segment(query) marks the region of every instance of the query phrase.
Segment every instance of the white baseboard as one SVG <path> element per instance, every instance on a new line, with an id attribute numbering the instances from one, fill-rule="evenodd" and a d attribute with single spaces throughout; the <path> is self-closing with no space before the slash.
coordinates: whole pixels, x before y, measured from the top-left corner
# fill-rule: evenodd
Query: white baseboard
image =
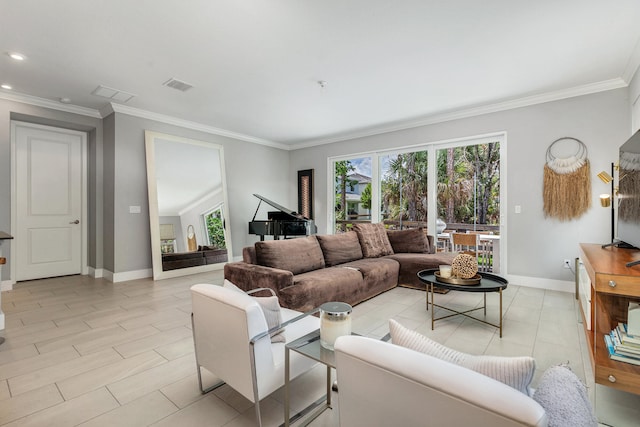
<path id="1" fill-rule="evenodd" d="M 513 275 L 505 275 L 510 284 L 528 287 L 572 293 L 575 293 L 575 281 L 567 281 L 544 278 Z"/>
<path id="2" fill-rule="evenodd" d="M 125 272 L 115 273 L 105 269 L 103 269 L 102 272 L 103 276 L 105 279 L 114 283 L 145 278 L 153 277 L 153 273 L 152 269 L 145 269 Z"/>
<path id="3" fill-rule="evenodd" d="M 103 278 L 104 278 L 108 281 L 113 282 L 113 275 L 114 273 L 108 270 L 104 269 L 103 270 Z"/>
<path id="4" fill-rule="evenodd" d="M 0 281 L 0 291 L 9 291 L 13 289 L 13 285 L 16 283 L 12 280 L 7 280 L 3 281 Z"/>
<path id="5" fill-rule="evenodd" d="M 106 270 L 99 268 L 101 269 L 96 269 L 92 267 L 89 267 L 88 270 L 88 274 L 90 277 L 97 278 L 103 278 L 104 276 L 104 271 Z"/>

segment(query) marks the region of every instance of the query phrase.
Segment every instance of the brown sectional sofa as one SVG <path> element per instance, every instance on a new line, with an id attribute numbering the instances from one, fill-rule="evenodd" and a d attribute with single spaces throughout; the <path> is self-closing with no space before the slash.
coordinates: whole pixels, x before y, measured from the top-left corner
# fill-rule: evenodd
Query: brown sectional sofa
<path id="1" fill-rule="evenodd" d="M 257 288 L 272 288 L 278 296 L 281 306 L 301 311 L 308 311 L 328 301 L 340 301 L 355 305 L 399 285 L 425 289 L 424 285 L 417 279 L 417 272 L 423 269 L 434 268 L 442 264 L 450 264 L 455 254 L 449 253 L 435 253 L 432 236 L 427 236 L 422 229 L 414 229 L 398 231 L 388 231 L 380 224 L 356 224 L 353 231 L 335 235 L 314 235 L 304 238 L 256 242 L 254 246 L 243 248 L 243 261 L 225 264 L 224 277 L 245 291 Z"/>

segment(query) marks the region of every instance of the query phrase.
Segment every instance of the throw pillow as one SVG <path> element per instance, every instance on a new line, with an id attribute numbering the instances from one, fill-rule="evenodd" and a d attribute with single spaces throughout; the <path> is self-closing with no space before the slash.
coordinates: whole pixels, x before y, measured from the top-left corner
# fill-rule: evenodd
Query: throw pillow
<path id="1" fill-rule="evenodd" d="M 316 236 L 312 235 L 304 238 L 299 238 L 283 240 L 276 240 L 256 242 L 254 246 L 256 250 L 256 261 L 260 265 L 290 271 L 295 275 L 323 268 L 325 267 L 324 257 Z"/>
<path id="2" fill-rule="evenodd" d="M 390 243 L 385 229 L 383 223 L 362 223 L 360 224 L 354 224 L 353 229 L 357 235 L 359 240 L 363 255 L 366 258 L 373 258 L 393 254 L 393 250 Z"/>
<path id="3" fill-rule="evenodd" d="M 423 228 L 418 228 L 416 229 L 412 229 L 392 231 L 387 230 L 387 234 L 389 241 L 394 253 L 430 253 L 430 248 L 428 238 Z"/>
<path id="4" fill-rule="evenodd" d="M 269 330 L 282 324 L 282 314 L 277 296 L 274 295 L 269 297 L 252 297 L 260 306 L 264 315 Z M 279 342 L 286 342 L 286 339 L 284 335 L 284 328 L 280 328 L 270 333 L 272 343 Z M 261 288 L 246 292 L 245 292 L 227 279 L 225 279 L 223 287 L 239 292 L 249 294 L 256 291 L 261 291 L 266 288 Z"/>
<path id="5" fill-rule="evenodd" d="M 536 389 L 533 397 L 545 410 L 548 415 L 548 427 L 578 426 L 582 427 L 597 426 L 598 422 L 595 416 L 584 383 L 565 365 L 551 366 L 544 372 Z"/>
<path id="6" fill-rule="evenodd" d="M 529 387 L 535 371 L 535 360 L 530 357 L 507 357 L 483 355 L 478 356 L 466 354 L 449 348 L 405 327 L 391 318 L 389 324 L 390 333 L 393 344 L 399 345 L 464 367 L 485 375 L 512 387 L 525 394 L 529 394 Z"/>
<path id="7" fill-rule="evenodd" d="M 316 235 L 324 256 L 325 263 L 327 267 L 361 259 L 363 255 L 357 234 L 352 231 L 333 235 Z"/>

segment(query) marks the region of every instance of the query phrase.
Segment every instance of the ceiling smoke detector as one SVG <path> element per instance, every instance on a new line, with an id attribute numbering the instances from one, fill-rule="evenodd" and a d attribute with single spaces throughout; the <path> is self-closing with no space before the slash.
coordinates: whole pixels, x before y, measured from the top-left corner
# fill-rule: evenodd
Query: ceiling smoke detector
<path id="1" fill-rule="evenodd" d="M 163 83 L 163 85 L 176 89 L 180 91 L 185 92 L 194 87 L 191 85 L 183 81 L 174 78 L 170 78 L 170 79 Z"/>

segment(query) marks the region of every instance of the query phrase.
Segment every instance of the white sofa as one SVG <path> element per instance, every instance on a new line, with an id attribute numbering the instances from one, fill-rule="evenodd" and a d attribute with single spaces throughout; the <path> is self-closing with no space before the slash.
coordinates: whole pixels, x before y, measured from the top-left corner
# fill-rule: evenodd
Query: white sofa
<path id="1" fill-rule="evenodd" d="M 548 418 L 542 406 L 528 396 L 505 384 L 471 370 L 394 344 L 358 336 L 339 337 L 335 344 L 337 373 L 340 390 L 338 394 L 340 425 L 344 427 L 377 426 L 458 426 L 491 427 L 514 426 L 547 426 Z"/>

